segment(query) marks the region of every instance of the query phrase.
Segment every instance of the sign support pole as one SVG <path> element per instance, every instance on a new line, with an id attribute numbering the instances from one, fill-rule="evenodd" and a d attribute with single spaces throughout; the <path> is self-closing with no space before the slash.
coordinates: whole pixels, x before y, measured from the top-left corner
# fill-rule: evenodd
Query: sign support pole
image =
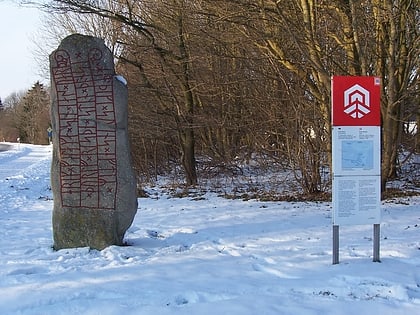
<path id="1" fill-rule="evenodd" d="M 373 262 L 381 262 L 380 259 L 380 224 L 374 224 L 373 227 Z"/>
<path id="2" fill-rule="evenodd" d="M 339 264 L 339 225 L 333 225 L 333 260 L 332 264 Z"/>

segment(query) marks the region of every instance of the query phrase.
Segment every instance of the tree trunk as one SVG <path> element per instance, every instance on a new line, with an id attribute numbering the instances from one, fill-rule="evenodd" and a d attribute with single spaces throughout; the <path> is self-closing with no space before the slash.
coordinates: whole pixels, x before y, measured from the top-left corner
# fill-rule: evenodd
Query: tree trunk
<path id="1" fill-rule="evenodd" d="M 182 152 L 181 156 L 181 160 L 186 176 L 186 184 L 189 186 L 196 185 L 197 183 L 196 163 L 195 156 L 195 138 L 193 126 L 194 104 L 194 98 L 190 82 L 190 59 L 186 44 L 186 40 L 184 30 L 184 21 L 183 12 L 181 10 L 178 17 L 179 49 L 181 57 L 182 76 L 181 79 L 182 84 L 184 101 L 185 103 L 184 114 L 179 113 L 186 118 L 181 117 L 181 121 L 187 126 L 182 126 L 180 131 L 181 135 L 181 148 Z"/>
<path id="2" fill-rule="evenodd" d="M 418 153 L 420 153 L 420 105 L 418 109 L 417 108 L 416 118 L 417 116 L 416 126 L 415 143 L 415 151 Z"/>
<path id="3" fill-rule="evenodd" d="M 381 181 L 382 191 L 385 190 L 387 181 L 391 179 L 396 177 L 397 173 L 397 164 L 399 140 L 401 131 L 401 124 L 398 118 L 400 115 L 398 106 L 388 104 L 385 110 L 386 113 L 383 115 L 382 132 L 382 154 Z"/>
<path id="4" fill-rule="evenodd" d="M 407 89 L 410 73 L 409 68 L 410 62 L 410 58 L 407 47 L 407 42 L 410 36 L 406 11 L 408 12 L 411 4 L 406 1 L 402 1 L 400 6 L 396 8 L 393 0 L 377 0 L 375 4 L 376 32 L 376 36 L 378 43 L 379 52 L 378 65 L 376 71 L 382 78 L 382 104 L 381 108 L 382 120 L 382 163 L 381 167 L 382 175 L 381 185 L 383 191 L 386 187 L 387 181 L 396 177 L 397 173 L 398 157 L 398 151 L 401 144 L 402 122 L 402 111 L 401 107 L 407 98 Z"/>
<path id="5" fill-rule="evenodd" d="M 193 186 L 197 184 L 196 162 L 195 157 L 195 144 L 194 133 L 192 128 L 188 128 L 180 132 L 181 144 L 181 150 L 182 148 L 181 157 L 181 161 L 185 172 L 186 178 L 186 186 Z"/>

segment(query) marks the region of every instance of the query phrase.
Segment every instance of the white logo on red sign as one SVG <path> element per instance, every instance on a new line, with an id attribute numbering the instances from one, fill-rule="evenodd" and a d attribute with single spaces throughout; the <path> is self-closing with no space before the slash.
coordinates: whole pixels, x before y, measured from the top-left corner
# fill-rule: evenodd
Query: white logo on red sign
<path id="1" fill-rule="evenodd" d="M 357 84 L 344 91 L 344 112 L 352 117 L 357 119 L 361 118 L 370 113 L 370 94 L 368 90 Z"/>

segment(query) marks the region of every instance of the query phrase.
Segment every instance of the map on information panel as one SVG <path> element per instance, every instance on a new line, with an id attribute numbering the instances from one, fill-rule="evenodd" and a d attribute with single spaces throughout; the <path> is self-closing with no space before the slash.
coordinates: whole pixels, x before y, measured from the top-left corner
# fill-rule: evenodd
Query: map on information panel
<path id="1" fill-rule="evenodd" d="M 371 140 L 363 140 L 365 141 L 357 140 L 351 140 L 347 141 L 342 141 L 342 170 L 358 169 L 369 170 L 373 169 L 374 165 L 373 158 L 374 142 Z"/>

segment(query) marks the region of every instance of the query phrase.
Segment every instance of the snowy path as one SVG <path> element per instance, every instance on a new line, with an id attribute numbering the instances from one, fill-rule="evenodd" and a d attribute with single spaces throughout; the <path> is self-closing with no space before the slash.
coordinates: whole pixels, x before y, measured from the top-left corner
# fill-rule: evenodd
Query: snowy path
<path id="1" fill-rule="evenodd" d="M 82 248 L 53 251 L 52 246 L 50 173 L 51 147 L 23 145 L 18 149 L 0 152 L 0 314 L 47 315 L 91 314 L 96 315 L 175 315 L 223 315 L 342 315 L 365 314 L 398 315 L 419 314 L 420 305 L 420 197 L 410 197 L 383 202 L 381 232 L 381 263 L 372 263 L 372 226 L 352 226 L 340 228 L 340 265 L 331 265 L 331 204 L 327 202 L 262 202 L 255 200 L 229 200 L 210 193 L 182 198 L 174 198 L 166 194 L 158 187 L 146 187 L 151 197 L 139 199 L 139 211 L 126 235 L 127 247 L 110 246 L 101 252 Z"/>
<path id="2" fill-rule="evenodd" d="M 12 145 L 4 143 L 0 143 L 0 152 L 6 151 L 12 149 L 13 147 Z"/>
<path id="3" fill-rule="evenodd" d="M 50 152 L 51 148 L 47 146 L 30 146 L 18 144 L 6 144 L 2 143 L 0 147 L 4 149 L 0 151 L 1 153 L 0 158 L 0 181 L 16 175 L 22 175 L 29 170 L 34 168 L 37 165 L 48 159 L 46 156 L 46 152 Z"/>

